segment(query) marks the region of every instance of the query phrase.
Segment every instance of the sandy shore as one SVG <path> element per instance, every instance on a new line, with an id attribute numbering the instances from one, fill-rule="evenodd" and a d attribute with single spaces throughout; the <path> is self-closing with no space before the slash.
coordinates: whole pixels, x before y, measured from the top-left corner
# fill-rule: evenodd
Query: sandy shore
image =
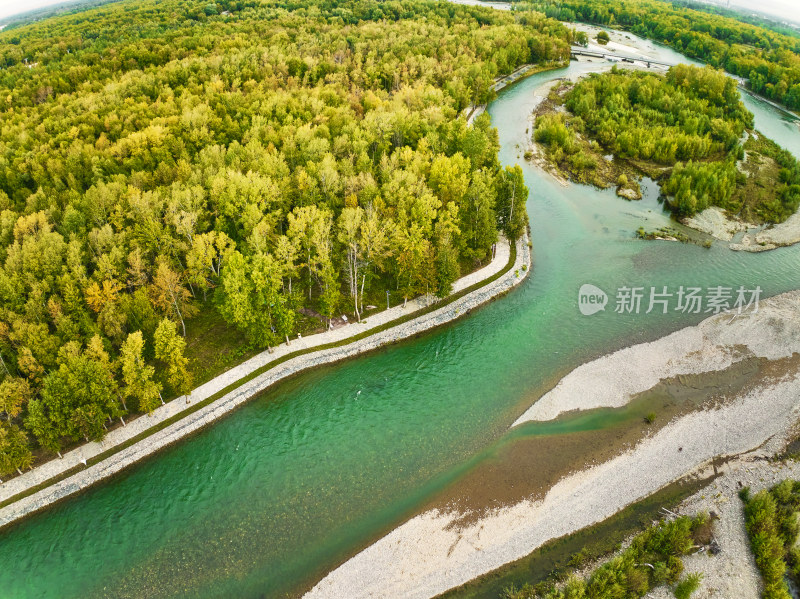
<path id="1" fill-rule="evenodd" d="M 782 223 L 777 224 L 766 228 L 760 228 L 748 231 L 739 243 L 731 244 L 730 249 L 737 250 L 759 252 L 800 243 L 800 212 L 797 212 Z"/>
<path id="2" fill-rule="evenodd" d="M 638 390 L 646 390 L 663 378 L 680 372 L 715 371 L 746 355 L 765 357 L 773 366 L 771 374 L 749 389 L 730 393 L 713 408 L 694 412 L 676 419 L 629 450 L 605 462 L 560 479 L 541 500 L 526 500 L 494 510 L 478 520 L 464 520 L 458 510 L 438 509 L 419 514 L 329 574 L 306 595 L 310 598 L 337 597 L 388 597 L 429 598 L 514 560 L 519 559 L 547 542 L 603 520 L 679 478 L 703 470 L 714 457 L 751 453 L 750 458 L 771 455 L 784 441 L 797 418 L 800 399 L 800 358 L 791 354 L 800 350 L 800 293 L 793 292 L 764 301 L 758 314 L 735 319 L 714 317 L 655 342 L 623 350 L 576 369 L 556 389 L 564 407 L 549 400 L 537 416 L 551 418 L 564 410 L 623 404 Z"/>
<path id="3" fill-rule="evenodd" d="M 747 230 L 750 226 L 748 224 L 729 219 L 721 208 L 715 207 L 711 207 L 689 218 L 684 219 L 683 224 L 690 227 L 710 235 L 722 241 L 730 241 L 736 233 Z"/>
<path id="4" fill-rule="evenodd" d="M 728 217 L 722 209 L 715 207 L 711 207 L 681 222 L 687 226 L 708 234 L 721 241 L 729 242 L 730 249 L 740 251 L 761 252 L 800 243 L 800 212 L 795 213 L 784 222 L 769 226 L 760 225 L 744 222 Z M 738 241 L 732 242 L 735 235 L 740 232 L 746 232 Z"/>
<path id="5" fill-rule="evenodd" d="M 586 33 L 589 38 L 589 44 L 587 50 L 625 55 L 637 55 L 657 59 L 658 51 L 655 45 L 649 40 L 636 36 L 635 34 L 579 22 L 561 22 L 565 27 Z M 610 39 L 606 45 L 597 44 L 596 37 L 600 31 L 608 32 Z"/>

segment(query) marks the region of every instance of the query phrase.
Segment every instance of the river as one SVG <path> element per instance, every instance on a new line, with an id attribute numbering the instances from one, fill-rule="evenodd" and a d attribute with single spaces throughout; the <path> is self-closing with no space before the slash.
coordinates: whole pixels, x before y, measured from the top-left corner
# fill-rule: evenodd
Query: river
<path id="1" fill-rule="evenodd" d="M 644 186 L 645 198 L 628 203 L 609 191 L 574 185 L 566 187 L 522 160 L 534 91 L 546 81 L 599 66 L 573 63 L 565 69 L 536 74 L 504 91 L 487 109 L 500 136 L 502 163 L 521 163 L 531 192 L 528 201 L 535 257 L 533 275 L 514 292 L 444 329 L 337 366 L 312 371 L 266 392 L 217 424 L 106 482 L 0 533 L 0 595 L 7 598 L 168 597 L 279 597 L 301 590 L 374 538 L 401 522 L 432 496 L 520 434 L 506 435 L 509 425 L 545 390 L 578 364 L 618 348 L 654 338 L 700 320 L 703 314 L 615 314 L 613 294 L 620 286 L 761 286 L 765 296 L 800 287 L 800 246 L 758 254 L 731 251 L 720 242 L 708 250 L 696 245 L 636 240 L 633 233 L 641 224 L 650 230 L 669 223 L 653 185 Z M 799 127 L 766 104 L 748 96 L 744 98 L 760 130 L 800 157 Z M 591 282 L 612 296 L 606 311 L 583 317 L 577 307 L 578 288 Z M 604 418 L 572 417 L 549 432 L 526 426 L 528 434 L 551 434 L 604 426 Z M 656 48 L 664 61 L 682 58 L 666 48 Z"/>

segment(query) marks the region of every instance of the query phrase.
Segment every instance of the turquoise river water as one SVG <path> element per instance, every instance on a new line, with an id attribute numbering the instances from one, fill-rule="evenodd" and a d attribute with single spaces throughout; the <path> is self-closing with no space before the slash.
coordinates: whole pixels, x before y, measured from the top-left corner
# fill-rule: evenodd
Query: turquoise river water
<path id="1" fill-rule="evenodd" d="M 634 232 L 641 224 L 650 229 L 670 223 L 651 183 L 642 202 L 624 202 L 612 192 L 576 185 L 565 187 L 531 165 L 524 164 L 535 261 L 532 276 L 516 291 L 446 328 L 346 363 L 310 372 L 266 392 L 215 425 L 77 497 L 0 533 L 0 595 L 4 598 L 179 597 L 279 597 L 296 594 L 359 548 L 400 522 L 494 447 L 508 441 L 507 428 L 526 407 L 566 372 L 585 361 L 621 347 L 651 339 L 698 321 L 701 314 L 615 314 L 613 295 L 620 286 L 761 286 L 765 296 L 800 287 L 800 246 L 759 254 L 733 252 L 719 242 L 709 249 L 687 244 L 635 240 Z M 488 109 L 500 137 L 502 163 L 522 163 L 534 90 L 553 78 L 599 66 L 574 63 L 565 69 L 537 74 L 504 91 Z M 800 156 L 799 126 L 749 95 L 745 99 L 759 130 Z M 592 316 L 581 316 L 576 302 L 581 284 L 593 283 L 612 295 L 608 309 Z M 603 419 L 576 417 L 551 429 L 525 428 L 531 435 L 603 427 Z M 681 57 L 662 47 L 661 56 L 675 61 Z"/>

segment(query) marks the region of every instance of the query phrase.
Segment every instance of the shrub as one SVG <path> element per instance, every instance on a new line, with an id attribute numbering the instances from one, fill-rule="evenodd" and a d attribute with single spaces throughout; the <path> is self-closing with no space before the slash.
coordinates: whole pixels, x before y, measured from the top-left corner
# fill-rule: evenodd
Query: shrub
<path id="1" fill-rule="evenodd" d="M 552 151 L 560 149 L 562 154 L 572 154 L 574 151 L 574 142 L 572 132 L 567 128 L 563 114 L 547 114 L 537 118 L 534 139 L 538 142 L 547 147 Z"/>
<path id="2" fill-rule="evenodd" d="M 673 592 L 676 599 L 688 599 L 699 587 L 700 582 L 702 578 L 702 574 L 697 573 L 690 574 L 676 585 Z"/>
<path id="3" fill-rule="evenodd" d="M 514 587 L 507 588 L 504 595 L 504 599 L 526 599 L 533 597 L 544 599 L 590 599 L 598 598 L 633 599 L 643 596 L 656 586 L 666 583 L 672 584 L 678 580 L 683 570 L 683 564 L 680 557 L 687 554 L 697 543 L 696 533 L 707 529 L 709 522 L 707 516 L 701 515 L 695 518 L 681 517 L 669 522 L 664 522 L 648 529 L 634 538 L 630 546 L 623 552 L 595 570 L 586 581 L 576 577 L 570 578 L 564 587 L 530 595 L 523 594 Z M 579 552 L 572 563 L 580 562 L 585 553 Z M 688 588 L 693 583 L 682 581 L 676 589 L 682 585 Z M 690 575 L 685 580 L 694 580 L 694 575 Z M 686 595 L 687 598 L 694 589 L 690 589 Z"/>
<path id="4" fill-rule="evenodd" d="M 748 500 L 745 506 L 745 516 L 746 526 L 755 560 L 763 578 L 764 584 L 763 599 L 787 599 L 791 598 L 784 576 L 787 568 L 784 558 L 785 551 L 783 542 L 779 534 L 778 511 L 775 500 L 769 492 L 762 490 Z"/>

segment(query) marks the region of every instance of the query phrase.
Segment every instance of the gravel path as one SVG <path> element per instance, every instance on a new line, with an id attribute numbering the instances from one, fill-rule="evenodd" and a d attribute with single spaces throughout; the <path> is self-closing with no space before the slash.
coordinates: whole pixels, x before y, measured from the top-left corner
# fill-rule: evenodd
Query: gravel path
<path id="1" fill-rule="evenodd" d="M 527 554 L 554 538 L 561 537 L 603 520 L 679 478 L 702 469 L 716 456 L 733 456 L 753 451 L 753 456 L 769 456 L 782 443 L 798 416 L 800 393 L 800 372 L 790 371 L 749 391 L 731 395 L 718 408 L 694 412 L 675 420 L 628 451 L 610 460 L 566 477 L 553 486 L 542 501 L 527 500 L 498 510 L 464 527 L 453 525 L 462 514 L 432 510 L 413 518 L 329 574 L 306 595 L 308 599 L 399 597 L 410 599 L 427 599 Z M 623 377 L 621 386 L 617 384 L 615 375 L 607 372 L 609 357 L 595 361 L 605 366 L 590 371 L 601 378 L 586 378 L 587 366 L 578 377 L 584 384 L 572 387 L 575 398 L 561 389 L 561 398 L 573 406 L 598 403 L 591 398 L 599 394 L 605 403 L 617 405 L 638 388 L 648 389 L 665 372 L 674 372 L 672 365 L 693 364 L 699 372 L 705 356 L 706 371 L 715 369 L 735 352 L 724 352 L 717 344 L 746 344 L 753 353 L 775 359 L 787 354 L 800 343 L 798 291 L 764 301 L 757 317 L 737 319 L 728 326 L 715 317 L 653 343 L 640 345 L 611 355 L 614 373 Z M 547 411 L 548 415 L 560 412 L 558 406 Z M 659 357 L 661 351 L 669 351 L 666 359 Z M 710 350 L 703 354 L 705 344 Z"/>
<path id="2" fill-rule="evenodd" d="M 526 236 L 518 241 L 515 265 L 507 273 L 494 281 L 437 310 L 341 347 L 313 352 L 286 361 L 272 368 L 208 405 L 104 460 L 42 490 L 0 509 L 0 527 L 87 487 L 105 478 L 214 421 L 272 384 L 305 369 L 341 360 L 420 333 L 462 316 L 468 311 L 504 293 L 522 281 L 531 269 L 531 255 Z M 114 430 L 102 442 L 86 444 L 64 455 L 63 459 L 54 459 L 0 486 L 0 502 L 81 464 L 86 460 L 128 440 L 186 409 L 186 404 L 207 398 L 280 356 L 304 348 L 313 347 L 345 339 L 390 322 L 429 305 L 429 298 L 417 298 L 405 307 L 399 306 L 372 316 L 363 321 L 304 338 L 260 354 L 196 389 L 186 398 L 178 398 L 154 411 L 152 415 L 139 417 L 125 427 Z M 462 290 L 499 272 L 509 263 L 510 247 L 507 241 L 498 242 L 495 258 L 489 265 L 458 280 L 454 285 L 454 293 Z"/>

